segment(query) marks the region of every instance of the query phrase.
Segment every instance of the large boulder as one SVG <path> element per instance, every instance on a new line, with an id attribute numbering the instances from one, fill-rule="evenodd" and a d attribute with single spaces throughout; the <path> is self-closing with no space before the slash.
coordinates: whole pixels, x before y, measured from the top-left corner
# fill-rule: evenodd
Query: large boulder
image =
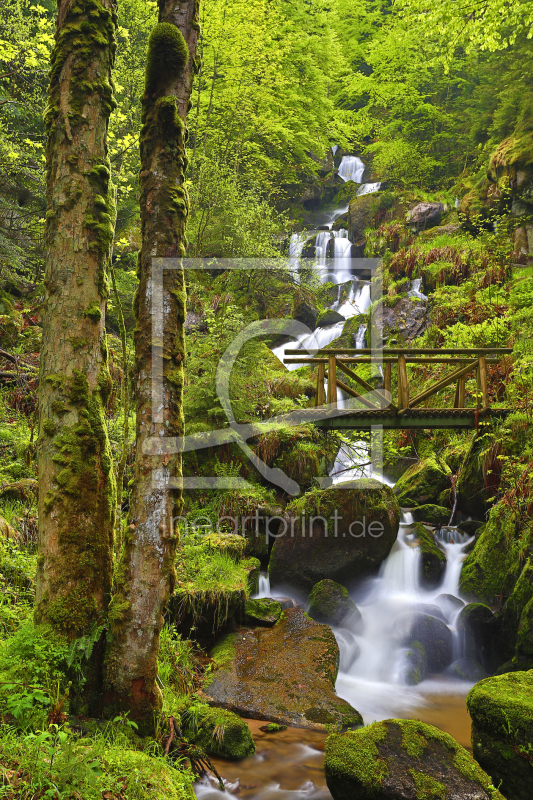
<path id="1" fill-rule="evenodd" d="M 443 203 L 433 202 L 421 202 L 414 206 L 406 215 L 406 221 L 414 230 L 419 231 L 439 225 L 445 210 Z"/>
<path id="2" fill-rule="evenodd" d="M 531 755 L 533 740 L 533 671 L 511 673 L 484 679 L 474 686 L 467 697 L 467 705 L 472 721 L 472 741 L 473 755 L 482 767 L 490 773 L 495 786 L 499 786 L 509 800 L 531 800 L 533 783 L 533 759 Z"/>
<path id="3" fill-rule="evenodd" d="M 420 522 L 424 522 L 431 525 L 445 525 L 448 523 L 450 516 L 450 512 L 448 508 L 433 504 L 426 504 L 415 508 L 412 510 L 412 514 L 415 521 Z"/>
<path id="4" fill-rule="evenodd" d="M 438 504 L 440 494 L 450 488 L 451 470 L 445 463 L 437 461 L 433 456 L 422 459 L 407 470 L 400 478 L 394 486 L 394 492 L 401 507 L 411 507 L 429 504 Z"/>
<path id="5" fill-rule="evenodd" d="M 308 592 L 321 580 L 330 579 L 345 585 L 375 573 L 390 551 L 396 539 L 400 516 L 400 509 L 391 489 L 372 478 L 338 483 L 326 489 L 315 489 L 292 502 L 287 508 L 285 518 L 273 548 L 269 567 L 272 586 L 287 585 Z"/>
<path id="6" fill-rule="evenodd" d="M 498 655 L 496 651 L 496 639 L 498 624 L 496 617 L 489 607 L 481 603 L 467 604 L 460 612 L 456 621 L 456 626 L 459 633 L 463 652 L 462 653 L 465 657 L 476 660 L 481 663 L 487 672 L 492 672 L 498 664 Z"/>
<path id="7" fill-rule="evenodd" d="M 348 590 L 343 586 L 331 580 L 327 579 L 316 584 L 313 588 L 309 597 L 308 615 L 317 622 L 324 623 L 336 627 L 340 626 L 349 627 L 352 632 L 357 633 L 362 632 L 362 619 L 361 614 L 355 603 L 349 596 Z"/>
<path id="8" fill-rule="evenodd" d="M 432 615 L 420 612 L 402 614 L 398 620 L 398 632 L 405 645 L 412 646 L 416 641 L 422 645 L 426 654 L 428 671 L 433 672 L 441 672 L 452 662 L 453 654 L 453 636 L 450 630 L 442 620 Z"/>
<path id="9" fill-rule="evenodd" d="M 317 318 L 316 323 L 317 328 L 330 326 L 335 324 L 339 322 L 342 322 L 346 319 L 339 313 L 331 309 L 327 309 L 320 313 Z"/>
<path id="10" fill-rule="evenodd" d="M 386 340 L 393 336 L 404 342 L 409 343 L 417 337 L 422 335 L 429 325 L 429 315 L 426 301 L 409 297 L 399 299 L 393 306 L 383 305 L 379 317 L 378 325 L 382 338 Z"/>
<path id="11" fill-rule="evenodd" d="M 501 666 L 499 672 L 533 669 L 533 626 L 532 622 L 533 598 L 533 565 L 528 558 L 510 595 L 498 615 L 498 628 L 497 647 Z"/>
<path id="12" fill-rule="evenodd" d="M 210 704 L 230 710 L 247 718 L 262 719 L 280 724 L 323 729 L 326 724 L 338 725 L 343 729 L 355 727 L 362 724 L 361 715 L 345 701 L 336 696 L 334 690 L 339 662 L 339 649 L 331 629 L 310 619 L 299 607 L 284 612 L 279 622 L 272 628 L 242 628 L 235 633 L 227 634 L 214 649 L 211 654 L 218 667 L 205 687 L 205 697 Z"/>
<path id="13" fill-rule="evenodd" d="M 476 763 L 470 754 L 449 735 L 434 727 L 415 720 L 387 720 L 374 723 L 362 729 L 341 734 L 332 734 L 326 739 L 325 760 L 326 781 L 334 800 L 505 800 L 493 786 L 490 778 Z"/>

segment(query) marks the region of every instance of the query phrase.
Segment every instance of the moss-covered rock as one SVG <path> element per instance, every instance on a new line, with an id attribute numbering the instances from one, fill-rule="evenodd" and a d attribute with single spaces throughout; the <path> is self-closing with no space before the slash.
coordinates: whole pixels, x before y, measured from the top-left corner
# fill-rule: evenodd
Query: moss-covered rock
<path id="1" fill-rule="evenodd" d="M 501 671 L 508 671 L 529 669 L 533 667 L 533 656 L 529 642 L 533 634 L 533 630 L 530 623 L 533 597 L 533 565 L 529 558 L 524 565 L 510 596 L 507 600 L 498 616 L 498 628 L 497 645 L 501 663 L 506 665 Z"/>
<path id="2" fill-rule="evenodd" d="M 258 593 L 259 589 L 259 582 L 261 563 L 259 559 L 254 557 L 251 557 L 241 560 L 240 565 L 245 569 L 247 574 L 248 590 L 251 595 Z"/>
<path id="3" fill-rule="evenodd" d="M 339 626 L 343 624 L 348 627 L 354 632 L 358 633 L 362 632 L 362 618 L 360 612 L 355 603 L 349 596 L 348 591 L 345 587 L 331 580 L 322 580 L 314 586 L 309 597 L 309 604 L 308 613 L 311 618 L 318 622 L 334 626 Z"/>
<path id="4" fill-rule="evenodd" d="M 456 621 L 456 626 L 460 635 L 463 654 L 467 658 L 477 660 L 488 672 L 492 672 L 499 662 L 496 650 L 496 639 L 498 624 L 495 616 L 490 608 L 482 603 L 467 604 L 460 612 Z"/>
<path id="5" fill-rule="evenodd" d="M 450 594 L 441 594 L 436 598 L 436 602 L 443 611 L 448 621 L 452 621 L 456 617 L 457 613 L 466 605 L 463 600 Z"/>
<path id="6" fill-rule="evenodd" d="M 412 510 L 412 514 L 415 521 L 420 522 L 424 522 L 433 525 L 446 525 L 450 517 L 450 512 L 448 508 L 433 504 L 426 504 L 415 508 Z"/>
<path id="7" fill-rule="evenodd" d="M 440 619 L 432 615 L 419 612 L 402 615 L 398 621 L 399 629 L 403 634 L 403 640 L 405 644 L 412 647 L 414 642 L 419 642 L 423 646 L 427 656 L 427 664 L 429 672 L 441 672 L 451 663 L 453 652 L 453 636 L 446 624 Z"/>
<path id="8" fill-rule="evenodd" d="M 376 722 L 360 730 L 330 735 L 326 740 L 325 763 L 326 782 L 334 800 L 428 800 L 455 800 L 462 798 L 473 800 L 504 800 L 500 792 L 493 788 L 490 777 L 476 763 L 470 754 L 450 736 L 434 727 L 415 720 L 388 720 L 383 722 Z"/>
<path id="9" fill-rule="evenodd" d="M 514 800 L 531 800 L 533 781 L 533 759 L 531 755 L 533 744 L 533 671 L 511 673 L 481 680 L 470 692 L 467 699 L 467 705 L 472 721 L 472 746 L 474 756 L 481 766 L 491 774 L 495 785 L 501 784 L 501 789 L 507 798 Z"/>
<path id="10" fill-rule="evenodd" d="M 417 522 L 414 527 L 419 543 L 419 547 L 421 555 L 420 564 L 420 582 L 422 587 L 426 589 L 433 589 L 439 586 L 445 571 L 447 561 L 445 553 L 439 546 L 431 532 L 427 530 L 421 522 Z"/>
<path id="11" fill-rule="evenodd" d="M 210 704 L 226 708 L 249 718 L 262 719 L 282 724 L 323 729 L 326 724 L 338 725 L 345 730 L 362 724 L 361 715 L 345 701 L 336 696 L 334 689 L 339 661 L 339 649 L 331 629 L 312 620 L 300 609 L 293 608 L 284 612 L 279 622 L 272 628 L 244 628 L 223 638 L 211 654 L 218 666 L 205 687 L 205 697 Z"/>
<path id="12" fill-rule="evenodd" d="M 425 678 L 427 671 L 427 656 L 424 646 L 419 642 L 413 641 L 405 655 L 405 671 L 404 676 L 406 684 L 411 686 L 419 684 Z"/>
<path id="13" fill-rule="evenodd" d="M 487 673 L 479 662 L 471 658 L 464 657 L 453 662 L 447 670 L 447 674 L 448 674 L 460 680 L 472 682 L 477 682 L 487 677 Z"/>
<path id="14" fill-rule="evenodd" d="M 207 754 L 233 760 L 241 760 L 255 753 L 256 748 L 248 724 L 236 714 L 222 708 L 207 708 L 194 718 L 194 724 L 185 724 L 183 731 L 189 742 L 199 745 Z M 187 719 L 186 714 L 183 719 Z"/>
<path id="15" fill-rule="evenodd" d="M 510 596 L 516 581 L 521 571 L 519 562 L 512 546 L 515 529 L 515 520 L 502 505 L 498 504 L 491 511 L 489 520 L 471 552 L 464 561 L 460 582 L 461 593 L 470 599 L 484 602 L 490 605 L 497 605 L 498 597 L 504 595 Z"/>
<path id="16" fill-rule="evenodd" d="M 458 508 L 466 514 L 484 520 L 488 507 L 482 456 L 483 443 L 479 437 L 472 440 L 470 448 L 463 462 L 458 475 L 456 487 L 457 491 Z"/>
<path id="17" fill-rule="evenodd" d="M 257 625 L 269 627 L 273 626 L 280 618 L 282 611 L 281 603 L 275 600 L 268 598 L 262 598 L 249 600 L 245 603 L 244 610 L 244 625 Z"/>
<path id="18" fill-rule="evenodd" d="M 439 495 L 450 486 L 451 470 L 446 464 L 438 461 L 433 457 L 427 457 L 410 467 L 401 477 L 394 486 L 394 492 L 400 506 L 411 507 L 432 504 L 439 504 Z"/>
<path id="19" fill-rule="evenodd" d="M 343 322 L 345 318 L 339 313 L 335 311 L 330 309 L 326 309 L 318 315 L 316 322 L 316 327 L 323 327 L 333 325 L 339 322 Z"/>
<path id="20" fill-rule="evenodd" d="M 345 584 L 374 573 L 388 555 L 396 538 L 400 516 L 400 509 L 391 489 L 376 480 L 364 479 L 336 484 L 326 489 L 315 489 L 290 503 L 273 549 L 269 568 L 272 585 L 277 586 L 289 585 L 309 592 L 318 581 L 329 579 Z"/>
<path id="21" fill-rule="evenodd" d="M 5 485 L 0 488 L 0 498 L 12 499 L 22 501 L 31 502 L 37 500 L 38 486 L 37 480 L 30 478 L 23 478 L 15 482 Z"/>

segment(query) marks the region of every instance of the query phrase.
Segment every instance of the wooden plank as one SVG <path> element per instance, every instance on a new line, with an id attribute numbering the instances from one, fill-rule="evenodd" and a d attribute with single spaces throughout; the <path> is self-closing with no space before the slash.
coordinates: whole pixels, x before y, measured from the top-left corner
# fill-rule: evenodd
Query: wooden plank
<path id="1" fill-rule="evenodd" d="M 479 360 L 479 372 L 483 406 L 484 409 L 488 409 L 489 405 L 488 380 L 487 376 L 486 361 L 484 357 L 480 355 Z"/>
<path id="2" fill-rule="evenodd" d="M 408 379 L 406 367 L 406 363 L 404 354 L 398 354 L 398 406 L 401 411 L 409 408 L 409 396 Z"/>
<path id="3" fill-rule="evenodd" d="M 382 394 L 354 372 L 346 366 L 345 362 L 338 360 L 337 362 L 338 368 L 364 388 L 381 404 L 385 403 L 385 407 L 388 407 L 394 410 L 397 410 L 397 406 L 389 400 Z"/>
<path id="4" fill-rule="evenodd" d="M 460 369 L 455 371 L 411 400 L 410 407 L 412 408 L 453 383 L 473 370 L 477 365 L 477 361 L 472 361 L 470 364 Z"/>
<path id="5" fill-rule="evenodd" d="M 361 348 L 323 348 L 320 352 L 328 355 L 345 353 L 352 354 L 358 353 L 362 355 L 368 355 L 373 353 L 387 355 L 387 354 L 396 355 L 402 353 L 407 354 L 411 353 L 429 355 L 436 354 L 458 355 L 461 354 L 469 355 L 490 354 L 511 354 L 514 348 L 494 347 L 464 348 L 410 348 L 406 347 L 398 348 L 390 348 L 386 347 L 381 349 Z M 286 355 L 297 355 L 301 353 L 301 350 L 285 349 Z"/>
<path id="6" fill-rule="evenodd" d="M 421 364 L 468 364 L 472 359 L 468 357 L 460 358 L 419 358 L 406 356 L 406 362 L 414 365 Z M 378 364 L 397 363 L 397 357 L 372 358 L 368 357 L 355 358 L 343 357 L 341 362 L 351 364 Z M 327 364 L 330 358 L 324 357 L 283 358 L 283 363 L 288 364 L 318 364 L 322 363 Z M 499 363 L 500 359 L 494 358 L 492 359 L 486 359 L 487 363 Z"/>
<path id="7" fill-rule="evenodd" d="M 466 377 L 464 376 L 458 379 L 458 408 L 463 409 L 465 406 L 465 397 L 466 393 L 465 391 Z"/>

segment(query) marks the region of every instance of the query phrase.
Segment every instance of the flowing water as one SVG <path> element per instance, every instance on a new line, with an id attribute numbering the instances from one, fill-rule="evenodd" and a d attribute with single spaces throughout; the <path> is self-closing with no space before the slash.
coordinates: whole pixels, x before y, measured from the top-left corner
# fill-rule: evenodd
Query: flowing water
<path id="1" fill-rule="evenodd" d="M 333 629 L 341 652 L 336 692 L 361 713 L 366 724 L 388 718 L 414 718 L 436 726 L 449 733 L 465 747 L 470 747 L 470 722 L 464 703 L 470 685 L 443 674 L 428 675 L 418 686 L 407 686 L 405 635 L 410 613 L 422 610 L 435 613 L 445 619 L 454 637 L 454 659 L 461 656 L 462 646 L 454 625 L 458 610 L 444 595 L 459 597 L 459 581 L 465 546 L 470 540 L 454 528 L 444 528 L 436 535 L 447 559 L 445 574 L 438 589 L 426 590 L 420 586 L 420 556 L 410 514 L 405 512 L 402 516 L 397 539 L 378 576 L 364 583 L 352 595 L 361 611 L 363 630 Z M 271 735 L 259 729 L 266 723 L 248 720 L 257 746 L 257 753 L 243 762 L 233 763 L 213 760 L 225 780 L 227 791 L 251 800 L 331 800 L 323 772 L 323 752 L 326 733 L 292 728 Z M 318 328 L 311 334 L 272 349 L 282 362 L 286 348 L 308 351 L 326 347 L 342 334 L 346 320 L 367 311 L 370 305 L 370 284 L 357 279 L 350 269 L 351 244 L 346 230 L 331 231 L 333 221 L 348 211 L 347 207 L 324 213 L 324 222 L 331 230 L 305 231 L 291 236 L 289 254 L 292 268 L 297 275 L 301 254 L 306 242 L 314 235 L 316 268 L 322 280 L 337 286 L 337 297 L 330 307 L 345 319 L 334 324 Z M 341 446 L 330 475 L 333 483 L 363 477 L 374 477 L 389 485 L 394 483 L 375 470 L 367 441 Z M 357 156 L 344 156 L 338 171 L 343 180 L 361 183 L 365 166 Z M 219 800 L 227 795 L 220 792 L 215 779 L 207 777 L 195 787 L 198 800 Z M 261 573 L 257 597 L 272 597 L 268 573 Z M 421 291 L 421 279 L 411 281 L 408 296 L 427 299 Z M 357 349 L 365 347 L 366 325 L 361 324 L 354 338 Z M 362 185 L 357 195 L 378 191 L 380 183 Z M 339 390 L 337 400 L 339 407 L 346 407 L 350 400 Z M 297 363 L 286 368 L 298 369 Z"/>

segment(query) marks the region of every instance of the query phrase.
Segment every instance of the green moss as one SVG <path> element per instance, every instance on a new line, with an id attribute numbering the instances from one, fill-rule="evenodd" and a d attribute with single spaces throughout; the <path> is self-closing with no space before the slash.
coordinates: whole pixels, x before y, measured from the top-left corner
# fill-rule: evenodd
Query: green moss
<path id="1" fill-rule="evenodd" d="M 334 625 L 340 625 L 348 614 L 358 614 L 357 608 L 353 600 L 349 597 L 348 590 L 343 586 L 329 579 L 325 579 L 314 585 L 309 597 L 309 607 L 308 612 L 310 617 L 318 622 Z"/>
<path id="2" fill-rule="evenodd" d="M 264 625 L 268 626 L 273 625 L 280 619 L 282 611 L 281 604 L 277 601 L 267 598 L 260 598 L 262 599 L 249 600 L 245 603 L 244 612 L 244 620 L 245 624 L 258 625 Z"/>
<path id="3" fill-rule="evenodd" d="M 54 389 L 61 389 L 64 385 L 66 381 L 66 376 L 62 374 L 50 374 L 45 377 L 45 381 L 52 385 Z"/>
<path id="4" fill-rule="evenodd" d="M 189 52 L 187 44 L 179 29 L 173 24 L 163 22 L 154 26 L 149 38 L 146 68 L 146 88 L 147 92 L 153 92 L 160 83 L 166 84 L 177 77 L 188 62 Z"/>
<path id="5" fill-rule="evenodd" d="M 84 347 L 88 344 L 88 339 L 81 337 L 71 337 L 69 340 L 75 352 L 76 351 Z"/>
<path id="6" fill-rule="evenodd" d="M 49 436 L 54 436 L 56 432 L 56 427 L 52 420 L 46 418 L 43 422 L 42 428 L 44 432 L 45 433 Z"/>
<path id="7" fill-rule="evenodd" d="M 502 739 L 520 744 L 529 743 L 533 744 L 533 671 L 508 673 L 484 679 L 474 686 L 467 697 L 467 707 L 474 723 L 478 729 L 485 731 L 495 738 Z"/>
<path id="8" fill-rule="evenodd" d="M 413 507 L 418 505 L 437 504 L 440 493 L 450 486 L 451 476 L 451 470 L 444 462 L 438 462 L 433 456 L 422 459 L 407 470 L 395 484 L 394 491 L 400 505 L 406 507 Z"/>
<path id="9" fill-rule="evenodd" d="M 416 789 L 416 796 L 417 800 L 445 800 L 446 793 L 446 789 L 444 785 L 432 778 L 411 768 L 409 772 L 413 779 Z"/>
<path id="10" fill-rule="evenodd" d="M 214 661 L 218 668 L 222 668 L 230 664 L 233 660 L 235 656 L 235 646 L 236 634 L 227 634 L 212 648 L 210 655 Z"/>
<path id="11" fill-rule="evenodd" d="M 328 786 L 337 781 L 344 787 L 353 789 L 352 779 L 358 785 L 363 786 L 367 793 L 372 793 L 377 795 L 384 779 L 388 776 L 389 772 L 387 765 L 379 756 L 378 745 L 387 738 L 387 726 L 383 723 L 375 723 L 365 728 L 355 731 L 349 731 L 343 734 L 331 734 L 326 741 L 326 748 L 325 769 Z M 346 796 L 351 792 L 347 791 Z"/>
<path id="12" fill-rule="evenodd" d="M 90 318 L 94 322 L 99 322 L 102 318 L 102 312 L 99 303 L 96 301 L 92 301 L 87 307 L 84 311 L 84 316 Z"/>
<path id="13" fill-rule="evenodd" d="M 268 725 L 264 726 L 265 727 L 261 729 L 269 733 L 282 731 L 287 729 L 287 725 L 280 725 L 276 723 L 270 723 Z"/>
<path id="14" fill-rule="evenodd" d="M 195 715 L 194 725 L 187 724 L 187 719 L 192 717 L 191 713 L 182 717 L 185 736 L 192 742 L 200 746 L 207 754 L 234 760 L 241 760 L 255 753 L 256 748 L 248 725 L 235 714 L 227 710 L 216 708 L 208 708 L 204 710 L 199 708 L 199 714 Z"/>

